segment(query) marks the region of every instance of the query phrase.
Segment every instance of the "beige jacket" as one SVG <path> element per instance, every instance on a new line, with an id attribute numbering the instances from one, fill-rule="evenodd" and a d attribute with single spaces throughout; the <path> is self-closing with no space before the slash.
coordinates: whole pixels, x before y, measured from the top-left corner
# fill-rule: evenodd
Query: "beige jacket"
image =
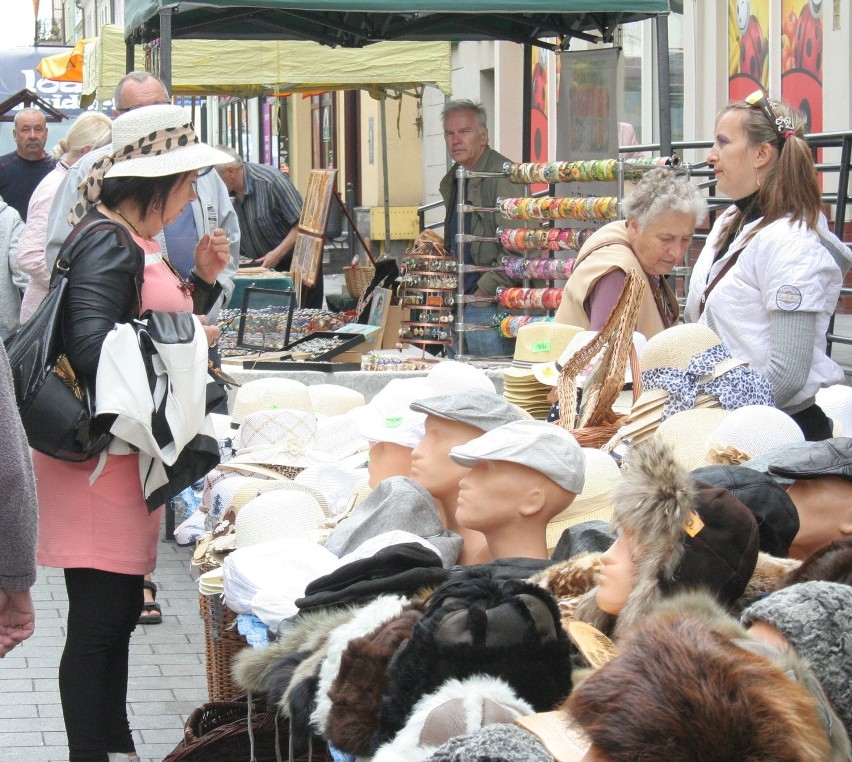
<path id="1" fill-rule="evenodd" d="M 617 221 L 600 228 L 585 243 L 577 256 L 574 269 L 564 288 L 561 303 L 556 313 L 555 321 L 588 329 L 591 323 L 584 309 L 585 302 L 603 276 L 617 269 L 627 272 L 632 268 L 644 276 L 643 293 L 635 330 L 649 338 L 662 331 L 665 327 L 654 299 L 650 280 L 643 270 L 630 245 L 625 221 Z M 675 295 L 664 279 L 661 279 L 664 296 L 668 301 L 676 322 L 679 315 L 679 308 Z"/>

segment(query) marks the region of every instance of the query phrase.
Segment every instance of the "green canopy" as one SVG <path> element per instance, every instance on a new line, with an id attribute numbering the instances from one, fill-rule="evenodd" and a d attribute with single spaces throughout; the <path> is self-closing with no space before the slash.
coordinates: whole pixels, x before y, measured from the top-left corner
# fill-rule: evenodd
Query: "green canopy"
<path id="1" fill-rule="evenodd" d="M 138 42 L 160 37 L 160 10 L 171 9 L 171 34 L 174 38 L 227 39 L 296 39 L 311 40 L 333 46 L 358 47 L 382 40 L 500 40 L 537 44 L 548 38 L 557 38 L 564 47 L 572 37 L 610 42 L 617 26 L 670 12 L 670 0 L 488 0 L 466 3 L 452 0 L 263 0 L 125 0 L 125 38 Z"/>

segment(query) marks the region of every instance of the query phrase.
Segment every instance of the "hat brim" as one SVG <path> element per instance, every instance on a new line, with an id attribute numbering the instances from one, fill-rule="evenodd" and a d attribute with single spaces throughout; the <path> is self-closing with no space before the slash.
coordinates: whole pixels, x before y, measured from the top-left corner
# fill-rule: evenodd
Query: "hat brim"
<path id="1" fill-rule="evenodd" d="M 129 159 L 115 163 L 105 174 L 105 178 L 122 177 L 157 177 L 173 175 L 215 165 L 234 162 L 231 156 L 202 142 L 180 147 L 154 156 L 147 156 Z"/>

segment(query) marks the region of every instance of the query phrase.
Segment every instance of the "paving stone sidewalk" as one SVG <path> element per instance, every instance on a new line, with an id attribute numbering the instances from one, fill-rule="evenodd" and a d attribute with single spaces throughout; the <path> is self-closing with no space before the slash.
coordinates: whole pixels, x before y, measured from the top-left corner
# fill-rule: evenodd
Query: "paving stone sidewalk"
<path id="1" fill-rule="evenodd" d="M 138 626 L 131 639 L 130 673 L 128 699 L 130 722 L 139 755 L 144 762 L 160 762 L 181 740 L 186 719 L 191 711 L 207 700 L 203 623 L 198 612 L 198 590 L 189 566 L 191 551 L 161 539 L 157 567 L 154 578 L 159 590 L 156 598 L 163 608 L 163 623 L 155 625 Z M 67 762 L 68 756 L 57 681 L 59 659 L 64 645 L 67 602 L 61 570 L 40 568 L 33 594 L 36 610 L 36 633 L 0 662 L 0 762 Z"/>

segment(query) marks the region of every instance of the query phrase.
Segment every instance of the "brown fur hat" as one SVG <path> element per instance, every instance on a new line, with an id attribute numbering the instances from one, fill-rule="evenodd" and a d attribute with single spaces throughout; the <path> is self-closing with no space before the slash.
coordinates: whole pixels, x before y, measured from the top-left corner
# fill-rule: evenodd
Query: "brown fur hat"
<path id="1" fill-rule="evenodd" d="M 776 589 L 780 589 L 798 583 L 810 581 L 827 581 L 852 586 L 852 537 L 845 537 L 836 540 L 811 554 L 795 569 L 786 574 L 778 583 Z"/>
<path id="2" fill-rule="evenodd" d="M 759 549 L 758 528 L 753 514 L 727 490 L 711 487 L 695 480 L 678 464 L 668 446 L 659 439 L 653 437 L 632 447 L 628 455 L 626 472 L 616 490 L 612 523 L 620 533 L 629 533 L 635 569 L 634 588 L 614 626 L 614 635 L 619 637 L 645 614 L 658 599 L 682 589 L 702 588 L 708 590 L 724 605 L 730 606 L 743 594 L 755 568 Z M 595 602 L 596 590 L 591 590 L 577 605 L 575 616 L 605 631 L 613 631 L 612 617 L 599 610 Z"/>
<path id="3" fill-rule="evenodd" d="M 664 612 L 647 616 L 622 639 L 619 655 L 576 687 L 564 706 L 591 739 L 594 747 L 609 762 L 632 762 L 637 759 L 656 759 L 672 762 L 717 762 L 722 759 L 743 762 L 806 762 L 833 758 L 813 695 L 762 656 L 733 644 L 734 625 L 717 627 L 703 618 Z"/>
<path id="4" fill-rule="evenodd" d="M 375 750 L 374 735 L 377 725 L 382 696 L 388 686 L 388 664 L 400 646 L 409 639 L 416 623 L 422 616 L 426 605 L 418 603 L 405 608 L 400 615 L 384 623 L 371 633 L 351 640 L 342 655 L 339 670 L 329 693 L 332 704 L 327 723 L 325 736 L 339 750 L 352 754 L 366 756 Z"/>

